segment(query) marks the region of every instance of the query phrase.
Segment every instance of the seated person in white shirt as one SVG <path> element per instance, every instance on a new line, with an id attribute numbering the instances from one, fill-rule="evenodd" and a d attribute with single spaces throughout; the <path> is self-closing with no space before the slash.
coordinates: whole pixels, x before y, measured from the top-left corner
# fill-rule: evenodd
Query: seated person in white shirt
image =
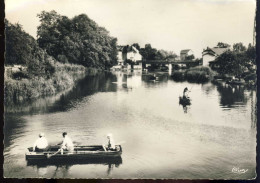
<path id="1" fill-rule="evenodd" d="M 112 151 L 116 149 L 114 140 L 113 139 L 112 134 L 108 134 L 107 136 L 108 140 L 108 144 L 107 145 L 103 145 L 103 148 L 106 152 L 108 150 L 112 150 Z"/>
<path id="2" fill-rule="evenodd" d="M 65 132 L 61 135 L 63 135 L 63 141 L 61 145 L 61 153 L 62 155 L 64 150 L 67 151 L 71 152 L 74 151 L 74 145 L 71 139 L 67 134 L 67 132 Z"/>
<path id="3" fill-rule="evenodd" d="M 40 133 L 39 136 L 39 137 L 35 142 L 33 146 L 33 151 L 40 152 L 42 152 L 46 150 L 48 146 L 48 143 L 45 137 L 44 133 Z"/>

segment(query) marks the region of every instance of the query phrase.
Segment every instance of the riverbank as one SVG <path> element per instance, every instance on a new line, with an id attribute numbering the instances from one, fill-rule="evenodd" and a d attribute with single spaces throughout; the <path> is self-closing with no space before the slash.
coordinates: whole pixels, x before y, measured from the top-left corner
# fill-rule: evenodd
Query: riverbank
<path id="1" fill-rule="evenodd" d="M 93 75 L 97 73 L 98 69 L 84 67 L 84 66 L 72 64 L 66 64 L 56 63 L 55 68 L 55 72 L 50 78 L 46 79 L 45 77 L 41 76 L 30 78 L 15 79 L 11 77 L 5 77 L 5 103 L 19 103 L 30 100 L 36 99 L 42 97 L 54 95 L 71 87 L 72 87 L 77 80 L 84 77 L 86 75 Z"/>
<path id="2" fill-rule="evenodd" d="M 243 73 L 241 79 L 235 78 L 231 75 L 226 74 L 222 74 L 222 75 L 208 67 L 200 66 L 197 67 L 195 67 L 183 70 L 177 70 L 173 71 L 171 76 L 173 80 L 177 81 L 178 82 L 186 81 L 196 83 L 204 83 L 209 81 L 218 82 L 225 82 L 226 84 L 233 85 L 243 85 L 247 87 L 248 88 L 252 89 L 256 88 L 256 77 L 257 79 L 256 73 L 248 72 Z"/>

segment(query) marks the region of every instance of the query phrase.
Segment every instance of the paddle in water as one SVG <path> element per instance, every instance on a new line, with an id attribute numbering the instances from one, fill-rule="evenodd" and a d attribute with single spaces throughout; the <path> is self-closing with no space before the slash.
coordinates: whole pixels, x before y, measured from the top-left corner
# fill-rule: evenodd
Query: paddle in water
<path id="1" fill-rule="evenodd" d="M 51 158 L 51 157 L 56 155 L 57 154 L 62 150 L 60 148 L 58 151 L 53 154 L 47 154 L 47 158 Z"/>

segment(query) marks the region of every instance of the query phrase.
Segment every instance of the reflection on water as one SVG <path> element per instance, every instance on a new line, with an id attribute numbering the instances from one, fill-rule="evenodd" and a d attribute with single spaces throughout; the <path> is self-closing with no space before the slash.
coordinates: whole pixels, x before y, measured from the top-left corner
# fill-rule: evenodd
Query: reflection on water
<path id="1" fill-rule="evenodd" d="M 112 157 L 108 158 L 98 158 L 92 159 L 94 158 L 89 159 L 85 159 L 63 160 L 53 160 L 47 159 L 44 161 L 35 160 L 31 160 L 27 161 L 27 166 L 33 167 L 33 168 L 37 173 L 37 174 L 41 176 L 45 176 L 49 174 L 49 173 L 53 173 L 53 178 L 57 177 L 58 174 L 62 173 L 63 177 L 67 177 L 69 171 L 72 166 L 81 165 L 89 165 L 102 166 L 107 167 L 107 176 L 111 175 L 112 172 L 114 168 L 119 168 L 120 164 L 122 164 L 122 158 L 120 157 Z M 48 172 L 50 166 L 55 167 L 55 171 Z"/>
<path id="2" fill-rule="evenodd" d="M 116 92 L 117 88 L 116 86 L 110 83 L 117 80 L 116 76 L 108 72 L 104 72 L 94 76 L 88 76 L 82 79 L 77 82 L 76 86 L 69 90 L 61 93 L 55 96 L 48 97 L 31 102 L 24 103 L 12 105 L 7 104 L 5 107 L 5 113 L 19 113 L 23 112 L 27 114 L 43 113 L 47 113 L 61 111 L 65 111 L 71 108 L 76 103 L 86 96 L 91 95 L 97 92 Z"/>
<path id="3" fill-rule="evenodd" d="M 242 87 L 234 87 L 219 83 L 210 83 L 199 84 L 184 82 L 176 82 L 170 79 L 167 73 L 117 72 L 105 72 L 95 76 L 87 76 L 81 80 L 70 90 L 53 97 L 42 99 L 19 106 L 6 106 L 5 120 L 4 159 L 4 176 L 9 177 L 101 178 L 163 178 L 196 179 L 200 178 L 223 179 L 247 179 L 255 176 L 256 138 L 256 92 Z M 72 139 L 79 145 L 98 145 L 106 143 L 106 133 L 113 133 L 116 143 L 125 142 L 121 161 L 94 161 L 90 160 L 75 162 L 26 162 L 24 155 L 26 148 L 32 146 L 40 131 L 44 132 L 50 144 L 55 144 L 61 140 L 62 131 L 67 131 Z M 179 99 L 185 87 L 189 88 L 192 105 L 179 105 Z M 231 172 L 234 167 L 249 169 L 247 173 L 238 175 Z"/>
<path id="4" fill-rule="evenodd" d="M 222 86 L 218 86 L 217 89 L 220 94 L 221 98 L 220 100 L 220 104 L 224 107 L 229 108 L 235 107 L 238 105 L 245 105 L 247 101 L 248 96 L 245 96 L 245 90 L 243 86 L 235 86 L 226 85 Z"/>

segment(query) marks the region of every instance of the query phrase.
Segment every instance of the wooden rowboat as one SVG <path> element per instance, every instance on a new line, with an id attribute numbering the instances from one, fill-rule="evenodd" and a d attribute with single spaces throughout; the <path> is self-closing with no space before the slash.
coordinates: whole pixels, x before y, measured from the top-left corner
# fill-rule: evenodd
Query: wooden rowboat
<path id="1" fill-rule="evenodd" d="M 88 146 L 75 146 L 74 151 L 72 152 L 64 151 L 62 155 L 59 151 L 59 153 L 55 154 L 59 149 L 61 147 L 57 146 L 50 146 L 47 151 L 41 152 L 34 152 L 32 147 L 28 148 L 28 150 L 25 155 L 27 161 L 28 160 L 48 160 L 46 159 L 55 160 L 59 160 L 64 159 L 68 160 L 79 159 L 90 159 L 95 158 L 93 159 L 99 158 L 120 157 L 122 153 L 122 149 L 121 145 L 116 145 L 116 150 L 111 151 L 113 150 L 104 151 L 103 146 L 101 145 L 92 145 Z"/>

